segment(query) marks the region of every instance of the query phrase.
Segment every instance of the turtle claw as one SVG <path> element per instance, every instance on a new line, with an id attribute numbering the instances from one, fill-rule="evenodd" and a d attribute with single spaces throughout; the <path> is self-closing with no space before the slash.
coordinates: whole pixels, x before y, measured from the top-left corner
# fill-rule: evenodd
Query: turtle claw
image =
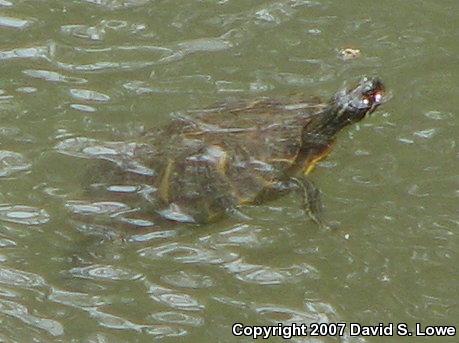
<path id="1" fill-rule="evenodd" d="M 311 220 L 315 223 L 322 229 L 331 231 L 336 230 L 340 226 L 338 222 L 328 222 L 323 219 L 323 205 L 321 199 L 321 192 L 310 179 L 306 177 L 300 178 L 292 178 L 292 181 L 296 183 L 299 191 L 302 197 L 303 203 L 303 208 Z"/>

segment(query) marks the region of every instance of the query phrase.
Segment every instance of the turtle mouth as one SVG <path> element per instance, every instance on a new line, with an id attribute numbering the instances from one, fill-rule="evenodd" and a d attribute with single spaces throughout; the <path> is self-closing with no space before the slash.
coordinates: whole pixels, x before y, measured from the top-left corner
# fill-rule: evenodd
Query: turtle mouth
<path id="1" fill-rule="evenodd" d="M 347 98 L 344 102 L 351 111 L 355 113 L 361 120 L 366 114 L 371 114 L 376 110 L 378 106 L 387 101 L 387 98 L 384 85 L 378 78 L 370 78 L 364 77 L 356 87 L 347 93 Z"/>
<path id="2" fill-rule="evenodd" d="M 387 101 L 387 97 L 385 92 L 384 89 L 380 89 L 371 94 L 371 95 L 369 100 L 367 100 L 369 107 L 368 111 L 367 112 L 368 114 L 372 114 L 381 104 Z"/>

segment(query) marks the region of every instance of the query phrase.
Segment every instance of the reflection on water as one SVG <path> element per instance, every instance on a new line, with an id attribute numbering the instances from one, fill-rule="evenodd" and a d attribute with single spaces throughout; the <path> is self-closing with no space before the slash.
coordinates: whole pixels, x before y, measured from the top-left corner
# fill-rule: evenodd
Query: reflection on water
<path id="1" fill-rule="evenodd" d="M 378 3 L 288 0 L 266 2 L 228 1 L 191 2 L 134 0 L 62 1 L 31 4 L 26 1 L 0 0 L 0 243 L 0 340 L 8 342 L 87 342 L 178 341 L 226 342 L 245 341 L 231 336 L 231 323 L 253 324 L 330 322 L 343 321 L 374 325 L 391 322 L 452 324 L 459 315 L 456 302 L 458 249 L 457 182 L 457 88 L 453 24 L 458 21 L 456 1 L 410 3 L 396 0 L 385 6 Z M 157 229 L 146 204 L 156 193 L 151 181 L 156 175 L 148 161 L 156 152 L 145 140 L 145 132 L 153 131 L 168 121 L 171 113 L 182 113 L 231 99 L 251 99 L 262 96 L 283 97 L 294 95 L 328 96 L 345 81 L 363 74 L 380 74 L 394 94 L 390 102 L 379 112 L 342 134 L 333 154 L 311 176 L 322 189 L 328 217 L 343 222 L 338 232 L 322 232 L 306 221 L 295 196 L 243 210 L 250 219 L 232 218 L 204 226 L 170 223 Z M 300 342 L 361 342 L 374 340 L 347 336 L 338 338 L 296 339 Z M 128 171 L 133 178 L 121 183 L 116 173 L 120 170 Z M 357 58 L 342 58 L 341 51 L 359 51 Z"/>

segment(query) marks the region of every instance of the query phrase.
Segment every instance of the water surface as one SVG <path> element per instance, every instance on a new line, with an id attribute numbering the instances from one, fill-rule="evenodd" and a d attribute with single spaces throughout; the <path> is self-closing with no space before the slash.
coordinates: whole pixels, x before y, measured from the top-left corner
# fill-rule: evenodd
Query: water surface
<path id="1" fill-rule="evenodd" d="M 458 237 L 457 86 L 457 27 L 459 8 L 456 1 L 395 1 L 377 2 L 343 1 L 205 1 L 197 2 L 132 0 L 70 1 L 0 1 L 0 339 L 9 342 L 149 342 L 160 338 L 165 341 L 222 342 L 247 341 L 231 336 L 231 323 L 264 324 L 300 322 L 358 322 L 368 325 L 391 322 L 428 325 L 457 324 L 459 316 L 457 293 Z M 142 133 L 166 123 L 171 113 L 203 108 L 228 99 L 252 99 L 263 96 L 283 98 L 302 94 L 327 98 L 344 83 L 365 74 L 381 76 L 392 93 L 392 99 L 370 118 L 342 133 L 334 152 L 311 176 L 323 191 L 327 217 L 342 223 L 337 232 L 323 232 L 305 219 L 295 194 L 262 206 L 244 209 L 252 221 L 225 220 L 206 226 L 173 226 L 152 230 L 148 217 L 126 216 L 134 205 L 117 196 L 98 198 L 84 191 L 94 157 L 123 158 L 142 142 Z M 380 342 L 382 338 L 328 337 L 304 342 Z M 361 57 L 344 61 L 338 52 L 344 48 L 360 49 Z M 120 188 L 114 183 L 113 193 L 137 193 L 146 189 Z M 147 173 L 140 165 L 132 164 L 130 168 Z M 118 142 L 101 146 L 93 142 Z"/>

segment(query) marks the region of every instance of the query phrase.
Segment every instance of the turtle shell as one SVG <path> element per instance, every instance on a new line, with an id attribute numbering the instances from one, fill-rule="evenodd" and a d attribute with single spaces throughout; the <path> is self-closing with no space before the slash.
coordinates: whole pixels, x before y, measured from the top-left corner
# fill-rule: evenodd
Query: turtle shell
<path id="1" fill-rule="evenodd" d="M 318 102 L 290 101 L 286 102 L 264 99 L 250 102 L 224 103 L 214 107 L 175 115 L 167 125 L 146 133 L 139 138 L 143 143 L 103 142 L 82 137 L 69 139 L 57 145 L 57 149 L 63 153 L 80 157 L 101 159 L 112 164 L 106 166 L 110 172 L 98 171 L 91 172 L 89 189 L 97 192 L 102 189 L 124 197 L 124 191 L 119 191 L 120 186 L 141 183 L 140 187 L 134 187 L 135 199 L 142 201 L 131 208 L 128 213 L 146 210 L 149 217 L 152 210 L 163 218 L 180 222 L 204 223 L 215 220 L 228 212 L 238 214 L 238 206 L 242 204 L 258 204 L 296 189 L 301 197 L 303 208 L 312 220 L 322 226 L 327 227 L 321 217 L 320 192 L 304 174 L 308 174 L 316 162 L 327 154 L 338 134 L 342 129 L 361 120 L 387 100 L 384 86 L 380 79 L 363 77 L 355 87 L 339 90 L 326 104 Z"/>
<path id="2" fill-rule="evenodd" d="M 319 103 L 294 102 L 284 103 L 266 99 L 248 103 L 225 103 L 212 108 L 184 115 L 177 115 L 170 124 L 154 134 L 155 146 L 159 147 L 159 152 L 152 163 L 159 176 L 156 180 L 158 211 L 164 218 L 184 222 L 207 222 L 212 221 L 240 204 L 256 203 L 262 193 L 284 176 L 297 160 L 300 149 L 302 128 L 315 116 L 323 110 L 324 105 Z"/>

